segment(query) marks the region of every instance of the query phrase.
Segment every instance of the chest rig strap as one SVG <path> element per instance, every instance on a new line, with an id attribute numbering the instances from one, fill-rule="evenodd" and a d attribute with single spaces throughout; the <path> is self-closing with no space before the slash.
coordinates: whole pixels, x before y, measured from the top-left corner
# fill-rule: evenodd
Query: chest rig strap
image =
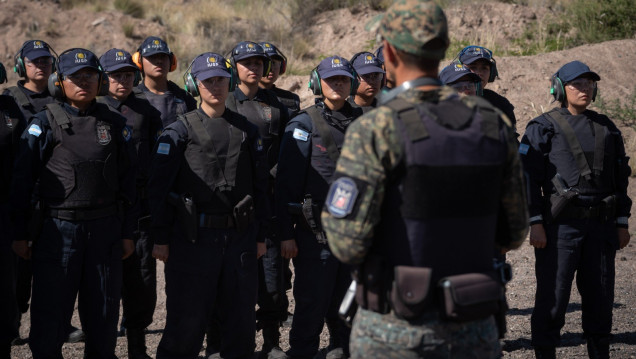
<path id="1" fill-rule="evenodd" d="M 58 126 L 65 130 L 69 129 L 71 125 L 70 116 L 59 104 L 55 103 L 50 103 L 46 105 L 48 118 L 51 123 L 51 126 L 53 126 L 53 122 Z"/>
<path id="2" fill-rule="evenodd" d="M 419 111 L 413 104 L 401 98 L 395 98 L 384 105 L 387 106 L 397 113 L 397 118 L 402 121 L 406 128 L 410 141 L 414 142 L 430 137 L 427 129 L 421 118 Z M 434 119 L 437 117 L 428 111 L 426 111 L 428 116 Z"/>
<path id="3" fill-rule="evenodd" d="M 315 106 L 311 106 L 305 110 L 312 120 L 313 124 L 317 131 L 319 133 L 323 143 L 327 149 L 327 153 L 332 161 L 337 162 L 340 155 L 340 151 L 337 146 L 332 132 L 329 125 L 323 117 L 320 109 Z"/>
<path id="4" fill-rule="evenodd" d="M 17 103 L 23 108 L 29 109 L 33 110 L 34 108 L 33 104 L 31 103 L 29 99 L 19 87 L 15 86 L 13 86 L 8 88 L 8 89 L 11 94 L 16 100 Z"/>

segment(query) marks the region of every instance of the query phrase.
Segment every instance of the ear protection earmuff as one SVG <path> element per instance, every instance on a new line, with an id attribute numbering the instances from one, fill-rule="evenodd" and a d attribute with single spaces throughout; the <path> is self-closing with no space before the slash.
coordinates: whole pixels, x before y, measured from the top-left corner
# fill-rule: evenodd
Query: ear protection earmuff
<path id="1" fill-rule="evenodd" d="M 566 99 L 566 94 L 563 81 L 558 77 L 558 73 L 556 73 L 551 77 L 550 93 L 553 97 L 556 102 L 563 103 Z M 595 101 L 596 96 L 598 91 L 598 87 L 594 87 L 592 97 L 592 101 Z"/>
<path id="2" fill-rule="evenodd" d="M 132 60 L 134 64 L 138 67 L 141 72 L 143 72 L 143 65 L 141 53 L 141 48 L 142 47 L 138 48 L 136 52 L 132 54 Z M 177 68 L 177 59 L 173 52 L 168 53 L 170 60 L 170 65 L 169 72 L 174 72 Z"/>
<path id="3" fill-rule="evenodd" d="M 58 74 L 60 73 L 59 66 L 59 58 L 63 55 L 74 50 L 80 50 L 90 52 L 90 51 L 80 48 L 72 48 L 63 52 L 58 56 L 54 62 L 55 66 L 54 72 L 49 76 L 48 83 L 48 88 L 50 95 L 61 102 L 64 98 L 63 78 Z M 109 83 L 108 77 L 105 74 L 100 65 L 98 65 L 99 78 L 98 81 L 99 86 L 97 96 L 104 96 L 108 95 Z"/>
<path id="4" fill-rule="evenodd" d="M 376 57 L 377 58 L 378 57 L 374 55 L 367 51 L 362 51 L 364 52 L 359 52 L 353 55 L 353 56 L 350 61 L 350 64 L 354 72 L 355 76 L 354 76 L 356 80 L 355 89 L 352 94 L 354 96 L 357 91 L 357 89 L 360 85 L 357 72 L 355 72 L 355 68 L 353 66 L 354 62 L 357 58 L 358 57 L 365 54 L 370 54 Z M 382 72 L 382 78 L 381 83 L 383 88 L 386 84 L 386 74 Z M 384 65 L 382 62 L 382 67 L 384 71 Z M 354 87 L 354 83 L 352 83 L 352 90 Z"/>
<path id="5" fill-rule="evenodd" d="M 184 90 L 194 97 L 200 96 L 200 92 L 199 92 L 195 77 L 191 74 L 191 70 L 195 60 L 202 55 L 199 55 L 191 62 L 186 71 L 183 78 L 184 82 Z M 231 75 L 229 85 L 228 91 L 231 92 L 235 90 L 237 83 L 237 75 L 235 70 L 230 61 L 226 59 L 225 64 L 226 68 L 229 69 Z M 210 55 L 208 54 L 204 54 L 205 56 Z"/>
<path id="6" fill-rule="evenodd" d="M 490 72 L 488 80 L 489 83 L 492 82 L 499 76 L 496 64 L 496 61 L 493 56 L 492 51 L 484 47 L 480 46 L 471 45 L 464 48 L 460 52 L 456 57 L 451 63 L 456 61 L 457 63 L 462 64 L 461 59 L 462 55 L 463 55 L 467 52 L 478 48 L 479 49 L 488 55 L 488 57 L 483 57 L 490 62 Z"/>
<path id="7" fill-rule="evenodd" d="M 6 70 L 3 64 L 1 62 L 0 65 L 0 83 L 6 83 L 7 81 Z"/>
<path id="8" fill-rule="evenodd" d="M 310 74 L 310 78 L 308 83 L 308 87 L 314 95 L 321 96 L 323 95 L 322 91 L 321 82 L 321 78 L 318 72 L 317 67 L 312 70 Z M 351 78 L 350 91 L 349 95 L 355 95 L 359 86 L 358 75 L 355 71 L 351 65 L 353 78 L 352 80 Z"/>
<path id="9" fill-rule="evenodd" d="M 52 70 L 54 72 L 56 67 L 57 54 L 51 47 L 48 43 L 40 40 L 28 40 L 23 43 L 19 50 L 14 56 L 14 65 L 13 70 L 18 76 L 22 77 L 26 77 L 26 69 L 23 58 L 22 53 L 24 49 L 29 42 L 35 41 L 39 41 L 45 44 L 49 50 L 51 52 L 56 55 L 53 57 Z"/>

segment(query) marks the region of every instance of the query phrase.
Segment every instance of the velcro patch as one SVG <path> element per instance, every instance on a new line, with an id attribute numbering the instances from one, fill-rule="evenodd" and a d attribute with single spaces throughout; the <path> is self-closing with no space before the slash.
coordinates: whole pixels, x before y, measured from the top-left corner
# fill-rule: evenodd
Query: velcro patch
<path id="1" fill-rule="evenodd" d="M 305 143 L 308 139 L 308 132 L 298 128 L 296 128 L 293 133 L 293 138 L 298 140 L 305 141 Z"/>
<path id="2" fill-rule="evenodd" d="M 28 132 L 28 133 L 36 137 L 40 137 L 39 136 L 42 132 L 41 128 L 37 125 L 35 124 L 33 124 L 29 127 Z"/>
<path id="3" fill-rule="evenodd" d="M 521 143 L 523 144 L 520 144 L 518 152 L 523 155 L 526 155 L 528 151 L 530 146 L 527 144 Z"/>
<path id="4" fill-rule="evenodd" d="M 355 181 L 347 177 L 340 177 L 332 184 L 329 190 L 326 202 L 328 212 L 335 218 L 344 218 L 352 212 L 355 202 L 359 192 Z"/>
<path id="5" fill-rule="evenodd" d="M 166 143 L 160 143 L 159 145 L 158 143 L 157 152 L 159 154 L 168 155 L 170 151 L 170 144 Z"/>

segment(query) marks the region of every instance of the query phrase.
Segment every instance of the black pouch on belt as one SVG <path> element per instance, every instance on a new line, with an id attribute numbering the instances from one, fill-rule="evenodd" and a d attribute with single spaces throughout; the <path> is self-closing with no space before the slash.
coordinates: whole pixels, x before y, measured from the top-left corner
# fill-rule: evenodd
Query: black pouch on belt
<path id="1" fill-rule="evenodd" d="M 396 266 L 394 270 L 394 279 L 392 289 L 390 294 L 391 304 L 396 315 L 402 318 L 407 319 L 415 318 L 429 309 L 431 309 L 433 295 L 431 295 L 431 285 L 432 269 L 423 267 Z"/>
<path id="2" fill-rule="evenodd" d="M 469 273 L 442 278 L 439 282 L 441 296 L 442 312 L 447 320 L 461 322 L 472 321 L 486 318 L 491 315 L 495 314 L 499 308 L 499 301 L 503 293 L 503 285 L 497 280 L 495 276 L 483 273 Z"/>
<path id="3" fill-rule="evenodd" d="M 236 204 L 233 210 L 233 215 L 237 232 L 242 232 L 246 230 L 253 219 L 254 215 L 254 206 L 252 197 L 250 195 L 246 195 L 238 204 Z"/>

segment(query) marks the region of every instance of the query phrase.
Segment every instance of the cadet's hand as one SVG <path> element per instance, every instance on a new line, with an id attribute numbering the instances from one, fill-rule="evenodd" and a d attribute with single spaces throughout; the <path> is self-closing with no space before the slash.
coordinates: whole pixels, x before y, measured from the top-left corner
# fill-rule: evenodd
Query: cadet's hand
<path id="1" fill-rule="evenodd" d="M 543 224 L 538 223 L 530 226 L 530 244 L 536 248 L 545 248 L 547 243 L 545 231 Z"/>
<path id="2" fill-rule="evenodd" d="M 17 240 L 12 242 L 12 248 L 13 250 L 18 256 L 28 260 L 29 259 L 31 258 L 31 249 L 28 245 L 28 244 L 27 240 Z"/>
<path id="3" fill-rule="evenodd" d="M 296 257 L 298 253 L 298 250 L 295 239 L 291 239 L 289 240 L 281 241 L 281 254 L 283 258 L 290 259 Z"/>
<path id="4" fill-rule="evenodd" d="M 131 256 L 135 250 L 134 240 L 130 239 L 123 239 L 123 250 L 122 259 L 125 259 Z"/>
<path id="5" fill-rule="evenodd" d="M 167 262 L 169 254 L 169 245 L 161 245 L 155 244 L 153 248 L 152 255 L 155 258 L 164 262 L 164 263 Z"/>
<path id="6" fill-rule="evenodd" d="M 267 250 L 266 245 L 264 242 L 257 242 L 257 259 L 261 257 L 265 254 Z"/>
<path id="7" fill-rule="evenodd" d="M 618 237 L 619 243 L 619 248 L 621 249 L 625 248 L 628 244 L 630 240 L 630 236 L 627 228 L 618 227 L 617 230 Z"/>

